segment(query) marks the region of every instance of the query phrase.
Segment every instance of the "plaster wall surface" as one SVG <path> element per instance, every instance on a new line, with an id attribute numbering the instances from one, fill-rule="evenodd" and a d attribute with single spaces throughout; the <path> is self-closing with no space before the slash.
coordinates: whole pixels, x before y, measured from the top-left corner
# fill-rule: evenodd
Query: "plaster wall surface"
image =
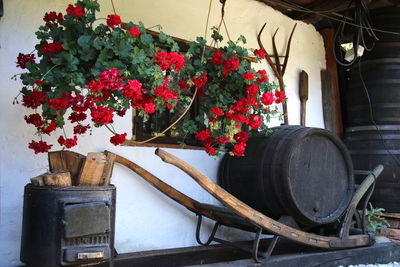
<path id="1" fill-rule="evenodd" d="M 29 179 L 46 171 L 48 167 L 46 154 L 36 155 L 26 147 L 32 139 L 35 130 L 23 120 L 23 116 L 28 114 L 26 109 L 19 105 L 12 105 L 13 99 L 18 93 L 22 84 L 9 78 L 22 71 L 15 66 L 16 58 L 19 52 L 28 53 L 32 51 L 36 41 L 34 33 L 41 24 L 44 13 L 50 11 L 64 12 L 69 2 L 62 0 L 4 0 L 4 15 L 0 20 L 0 105 L 1 109 L 0 124 L 0 267 L 20 265 L 19 259 L 22 213 L 23 189 Z M 165 197 L 132 172 L 121 166 L 115 165 L 112 181 L 117 187 L 116 248 L 119 253 L 197 245 L 194 237 L 195 225 L 195 216 Z M 325 55 L 322 38 L 311 25 L 297 21 L 298 25 L 293 38 L 289 62 L 285 76 L 290 124 L 300 124 L 298 89 L 299 71 L 306 70 L 309 76 L 309 96 L 307 114 L 307 126 L 323 127 L 321 96 L 320 70 L 325 68 Z M 187 0 L 114 0 L 117 13 L 121 15 L 123 21 L 142 21 L 148 27 L 160 24 L 167 34 L 191 40 L 204 35 L 209 1 Z M 280 28 L 277 37 L 277 42 L 280 53 L 284 53 L 288 37 L 293 26 L 296 22 L 263 4 L 248 0 L 233 0 L 226 3 L 225 18 L 231 38 L 235 41 L 242 33 L 247 39 L 249 48 L 258 48 L 256 36 L 263 23 L 268 22 L 262 38 L 267 51 L 272 51 L 271 38 L 276 28 Z M 79 145 L 74 150 L 83 154 L 108 150 L 115 152 L 130 159 L 189 196 L 203 202 L 218 203 L 180 170 L 164 163 L 154 155 L 154 148 L 142 147 L 115 147 L 108 142 L 111 133 L 103 129 L 95 129 L 93 135 L 80 138 Z M 209 157 L 202 151 L 179 149 L 166 149 L 197 168 L 215 181 L 219 161 Z M 219 1 L 213 1 L 209 26 L 218 25 L 220 17 Z M 132 126 L 130 116 L 116 120 L 118 131 L 130 133 Z M 103 18 L 113 13 L 111 2 L 107 0 L 99 0 L 102 9 L 98 17 Z M 235 230 L 226 230 L 222 235 L 233 240 L 245 239 L 249 237 Z M 273 74 L 265 62 L 257 65 L 258 69 L 265 68 L 273 80 Z M 280 125 L 280 120 L 274 119 L 270 125 Z M 54 144 L 56 137 L 46 139 Z M 53 150 L 60 149 L 54 145 Z"/>

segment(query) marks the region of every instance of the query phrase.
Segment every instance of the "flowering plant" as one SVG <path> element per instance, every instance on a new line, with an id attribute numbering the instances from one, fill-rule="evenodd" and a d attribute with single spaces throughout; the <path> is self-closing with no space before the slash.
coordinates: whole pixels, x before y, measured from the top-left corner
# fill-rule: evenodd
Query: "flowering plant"
<path id="1" fill-rule="evenodd" d="M 58 143 L 67 148 L 75 147 L 79 135 L 86 133 L 92 126 L 99 127 L 105 125 L 114 133 L 110 140 L 115 145 L 123 143 L 127 133 L 118 134 L 111 126 L 115 115 L 123 116 L 128 108 L 135 107 L 143 117 L 157 110 L 173 109 L 179 101 L 185 100 L 180 94 L 180 90 L 171 89 L 176 82 L 175 75 L 165 76 L 166 70 L 171 74 L 178 73 L 184 67 L 184 55 L 177 52 L 180 48 L 170 37 L 160 32 L 157 42 L 146 31 L 143 24 L 127 23 L 123 30 L 119 15 L 108 15 L 106 23 L 94 26 L 99 5 L 95 0 L 82 0 L 73 5 L 69 5 L 66 10 L 66 14 L 51 12 L 45 14 L 43 19 L 45 23 L 36 33 L 39 42 L 35 47 L 37 55 L 19 53 L 16 66 L 29 71 L 20 75 L 23 84 L 22 93 L 22 105 L 33 110 L 33 114 L 25 117 L 26 122 L 35 126 L 41 141 L 32 141 L 29 145 L 36 153 L 48 151 L 53 146 L 42 140 L 43 135 L 51 135 L 58 127 L 63 129 L 66 122 L 73 125 L 73 135 L 64 133 L 58 137 Z M 87 116 L 91 116 L 92 125 L 85 123 Z"/>
<path id="2" fill-rule="evenodd" d="M 43 19 L 45 23 L 36 33 L 39 42 L 35 47 L 36 53 L 25 54 L 19 53 L 16 66 L 28 71 L 19 75 L 24 86 L 21 90 L 23 105 L 34 112 L 25 117 L 25 121 L 35 127 L 40 140 L 30 142 L 29 147 L 37 153 L 48 151 L 53 146 L 42 140 L 44 136 L 54 134 L 57 128 L 62 129 L 63 134 L 58 136 L 57 142 L 68 149 L 78 144 L 78 136 L 91 131 L 91 127 L 106 126 L 113 134 L 109 141 L 115 145 L 122 144 L 126 140 L 127 133 L 117 133 L 112 124 L 115 116 L 124 116 L 128 108 L 135 108 L 139 116 L 147 117 L 157 111 L 173 110 L 178 105 L 188 108 L 191 100 L 186 93 L 191 92 L 195 95 L 206 95 L 206 100 L 196 121 L 186 121 L 183 127 L 203 142 L 207 153 L 214 155 L 225 149 L 225 144 L 232 141 L 236 142 L 231 154 L 243 156 L 248 134 L 241 126 L 246 125 L 251 128 L 249 132 L 266 129 L 265 120 L 275 111 L 267 107 L 274 102 L 279 103 L 285 96 L 279 91 L 273 92 L 274 86 L 269 83 L 265 71 L 254 71 L 247 60 L 248 50 L 231 41 L 228 45 L 214 50 L 205 49 L 205 40 L 200 38 L 190 45 L 190 49 L 184 54 L 179 52 L 179 46 L 172 38 L 161 32 L 156 40 L 147 32 L 143 24 L 126 23 L 123 28 L 119 15 L 107 15 L 106 24 L 98 23 L 95 12 L 100 10 L 96 0 L 80 0 L 74 5 L 67 5 L 66 14 L 51 12 L 46 13 Z M 64 126 L 68 123 L 73 125 L 72 133 L 67 133 Z M 263 50 L 255 50 L 258 60 L 263 58 Z M 222 37 L 214 30 L 213 39 L 221 41 Z"/>
<path id="3" fill-rule="evenodd" d="M 192 120 L 185 123 L 186 131 L 195 133 L 195 137 L 203 143 L 206 152 L 211 155 L 216 155 L 226 150 L 226 144 L 233 143 L 233 148 L 230 153 L 236 156 L 243 156 L 249 134 L 256 134 L 267 129 L 267 123 L 271 116 L 278 113 L 276 108 L 270 107 L 274 103 L 279 104 L 286 98 L 282 91 L 276 90 L 277 86 L 269 81 L 265 70 L 256 71 L 251 67 L 250 60 L 259 61 L 265 57 L 265 52 L 261 49 L 252 50 L 256 58 L 249 58 L 249 50 L 239 45 L 241 42 L 246 44 L 246 40 L 242 35 L 237 42 L 228 41 L 226 46 L 222 46 L 216 49 L 203 49 L 206 44 L 205 39 L 197 38 L 197 42 L 192 43 L 189 50 L 186 54 L 186 58 L 191 58 L 192 66 L 197 73 L 192 80 L 196 87 L 200 89 L 198 93 L 206 96 L 200 108 L 200 115 L 196 119 L 200 124 L 195 124 Z M 214 28 L 212 37 L 216 44 L 223 40 L 217 28 Z"/>

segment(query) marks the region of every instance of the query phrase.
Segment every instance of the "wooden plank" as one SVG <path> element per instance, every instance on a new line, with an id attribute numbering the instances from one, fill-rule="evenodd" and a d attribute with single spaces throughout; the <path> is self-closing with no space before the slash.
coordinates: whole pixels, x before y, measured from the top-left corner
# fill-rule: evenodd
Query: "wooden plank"
<path id="1" fill-rule="evenodd" d="M 110 184 L 111 177 L 113 169 L 114 163 L 116 156 L 115 154 L 111 153 L 105 152 L 106 156 L 106 160 L 105 164 L 101 178 L 100 185 L 104 185 L 106 186 Z"/>
<path id="2" fill-rule="evenodd" d="M 90 152 L 89 154 L 88 152 L 86 159 L 83 164 L 80 174 L 79 173 L 78 184 L 80 186 L 96 186 L 100 185 L 101 180 L 106 162 L 106 156 L 104 153 L 98 152 Z"/>
<path id="3" fill-rule="evenodd" d="M 157 149 L 155 153 L 164 161 L 173 165 L 179 168 L 191 177 L 203 188 L 227 207 L 232 209 L 236 214 L 245 218 L 250 222 L 258 225 L 269 232 L 299 243 L 322 248 L 341 248 L 363 246 L 370 245 L 372 241 L 368 235 L 354 235 L 344 239 L 340 239 L 336 237 L 328 237 L 305 232 L 288 226 L 268 217 L 262 213 L 255 210 L 244 203 L 226 191 L 205 175 L 194 168 L 185 162 L 161 149 Z"/>
<path id="4" fill-rule="evenodd" d="M 170 267 L 177 266 L 189 266 L 197 264 L 210 264 L 219 262 L 230 261 L 249 258 L 252 257 L 250 253 L 231 246 L 218 244 L 214 245 L 206 246 L 197 246 L 178 248 L 154 250 L 119 254 L 114 261 L 114 266 L 119 267 L 129 267 L 133 266 L 137 267 L 160 266 Z M 292 242 L 282 240 L 275 246 L 274 253 L 285 253 L 316 252 L 315 248 L 306 247 Z M 260 241 L 260 251 L 265 251 L 270 243 L 271 238 L 265 238 Z M 252 246 L 252 241 L 240 241 L 238 242 L 234 242 L 234 245 L 244 247 L 251 250 Z M 98 266 L 101 267 L 108 267 L 109 263 L 103 263 Z M 254 260 L 250 260 L 253 265 Z"/>
<path id="5" fill-rule="evenodd" d="M 48 156 L 49 166 L 50 172 L 63 171 L 69 171 L 71 175 L 72 185 L 77 185 L 78 175 L 79 177 L 80 170 L 86 157 L 84 155 L 71 151 L 65 150 L 61 150 L 63 151 L 58 151 L 48 152 Z"/>
<path id="6" fill-rule="evenodd" d="M 350 266 L 357 266 L 360 264 L 376 264 L 380 263 L 385 264 L 398 260 L 400 256 L 400 244 L 390 243 L 385 243 L 375 244 L 374 246 L 334 251 L 288 254 L 272 256 L 270 259 L 265 260 L 261 263 L 256 263 L 249 259 L 223 263 L 201 265 L 190 265 L 193 267 L 244 267 L 242 266 L 251 267 L 271 267 L 302 266 L 306 267 L 313 266 L 327 267 Z"/>
<path id="7" fill-rule="evenodd" d="M 334 122 L 333 113 L 332 98 L 331 75 L 329 71 L 325 70 L 321 70 L 321 83 L 322 99 L 323 111 L 324 123 L 325 129 L 330 130 L 328 131 L 334 132 Z"/>
<path id="8" fill-rule="evenodd" d="M 114 267 L 131 267 L 166 266 L 170 267 L 179 266 L 206 267 L 259 267 L 312 266 L 330 267 L 345 266 L 372 263 L 386 263 L 400 260 L 400 245 L 395 243 L 381 243 L 368 247 L 350 249 L 333 251 L 316 251 L 300 245 L 280 240 L 274 250 L 273 254 L 268 260 L 262 259 L 262 263 L 256 263 L 250 258 L 249 254 L 236 248 L 229 247 L 225 245 L 215 245 L 167 249 L 118 254 L 114 260 Z M 263 239 L 260 244 L 261 251 L 266 251 L 269 240 Z M 235 242 L 235 245 L 251 246 L 250 242 Z M 97 267 L 109 267 L 110 263 L 100 263 Z"/>
<path id="9" fill-rule="evenodd" d="M 332 95 L 330 100 L 332 104 L 333 126 L 333 131 L 338 137 L 343 137 L 343 126 L 341 108 L 339 85 L 337 66 L 336 60 L 334 56 L 334 50 L 335 48 L 333 44 L 334 42 L 334 30 L 331 28 L 327 28 L 319 31 L 323 38 L 324 42 L 326 63 L 326 70 L 330 73 L 331 77 L 331 85 Z"/>

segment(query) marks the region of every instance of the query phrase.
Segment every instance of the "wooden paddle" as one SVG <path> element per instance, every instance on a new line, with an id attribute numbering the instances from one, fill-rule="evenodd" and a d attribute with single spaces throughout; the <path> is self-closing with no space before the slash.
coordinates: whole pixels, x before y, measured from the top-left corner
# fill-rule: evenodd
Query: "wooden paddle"
<path id="1" fill-rule="evenodd" d="M 308 99 L 308 74 L 303 70 L 300 74 L 299 94 L 300 99 L 301 103 L 301 125 L 304 126 L 306 125 L 306 103 Z"/>

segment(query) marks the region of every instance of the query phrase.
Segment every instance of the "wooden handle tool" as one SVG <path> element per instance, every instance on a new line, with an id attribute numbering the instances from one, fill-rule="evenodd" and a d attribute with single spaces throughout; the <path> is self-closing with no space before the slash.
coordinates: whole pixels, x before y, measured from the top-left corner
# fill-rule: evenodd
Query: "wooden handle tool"
<path id="1" fill-rule="evenodd" d="M 300 74 L 299 94 L 300 99 L 301 103 L 301 125 L 304 126 L 305 126 L 306 122 L 306 103 L 308 99 L 308 74 L 303 70 Z"/>

